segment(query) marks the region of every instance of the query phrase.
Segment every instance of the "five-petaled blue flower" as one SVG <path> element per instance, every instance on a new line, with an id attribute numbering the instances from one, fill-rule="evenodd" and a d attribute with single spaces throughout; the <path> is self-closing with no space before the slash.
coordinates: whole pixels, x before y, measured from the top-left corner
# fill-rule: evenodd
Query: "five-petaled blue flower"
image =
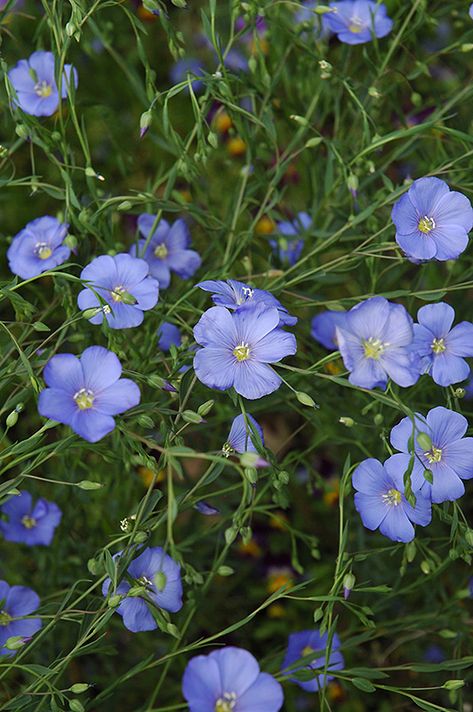
<path id="1" fill-rule="evenodd" d="M 14 104 L 20 107 L 24 112 L 34 116 L 51 116 L 58 109 L 60 98 L 65 99 L 71 88 L 71 82 L 76 88 L 78 84 L 77 71 L 69 64 L 64 65 L 64 71 L 61 82 L 61 97 L 59 95 L 59 90 L 55 76 L 55 57 L 51 52 L 41 51 L 36 51 L 26 60 L 20 60 L 15 67 L 8 72 L 9 79 L 15 91 Z"/>
<path id="2" fill-rule="evenodd" d="M 225 390 L 234 387 L 239 394 L 248 399 L 258 399 L 276 390 L 281 385 L 281 379 L 268 364 L 276 363 L 286 356 L 296 354 L 296 341 L 294 336 L 279 328 L 280 318 L 278 310 L 263 303 L 256 303 L 232 313 L 223 307 L 212 307 L 204 313 L 194 329 L 194 336 L 198 344 L 203 347 L 196 352 L 194 359 L 195 372 L 200 381 L 211 388 Z"/>
<path id="3" fill-rule="evenodd" d="M 403 418 L 392 430 L 390 437 L 392 446 L 400 452 L 391 457 L 401 473 L 407 472 L 414 453 L 411 481 L 413 490 L 420 489 L 423 494 L 435 503 L 456 500 L 464 494 L 465 490 L 462 479 L 471 479 L 473 475 L 473 438 L 464 436 L 468 426 L 466 418 L 460 414 L 440 406 L 430 410 L 425 418 L 419 413 L 415 413 L 415 426 L 410 417 Z M 424 476 L 425 470 L 430 470 L 432 474 L 432 484 Z"/>
<path id="4" fill-rule="evenodd" d="M 132 582 L 125 580 L 121 581 L 115 590 L 110 589 L 111 581 L 109 577 L 103 582 L 102 591 L 104 596 L 119 594 L 123 596 L 122 600 L 115 611 L 122 616 L 125 627 L 133 633 L 153 630 L 158 627 L 151 611 L 153 607 L 162 609 L 171 612 L 178 612 L 182 607 L 182 597 L 183 593 L 180 570 L 180 565 L 167 555 L 161 547 L 148 547 L 128 565 L 126 575 Z M 131 596 L 129 592 L 131 588 L 136 589 Z"/>
<path id="5" fill-rule="evenodd" d="M 345 322 L 346 312 L 342 311 L 328 310 L 313 317 L 311 324 L 311 333 L 312 337 L 326 348 L 330 350 L 334 350 L 338 349 L 337 337 L 336 330 L 338 326 L 342 328 Z"/>
<path id="6" fill-rule="evenodd" d="M 255 437 L 247 421 L 251 424 L 251 426 L 257 433 L 263 445 L 264 445 L 263 431 L 261 427 L 253 417 L 249 414 L 244 415 L 240 414 L 233 420 L 226 444 L 234 451 L 238 453 L 253 452 L 257 451 L 254 441 Z M 225 453 L 227 451 L 224 446 Z"/>
<path id="7" fill-rule="evenodd" d="M 212 293 L 212 301 L 217 305 L 233 310 L 256 303 L 262 303 L 267 306 L 277 308 L 279 312 L 280 322 L 280 326 L 294 326 L 297 322 L 297 318 L 290 315 L 285 307 L 268 291 L 250 287 L 248 284 L 233 280 L 207 280 L 195 285 L 203 290 Z"/>
<path id="8" fill-rule="evenodd" d="M 304 239 L 297 237 L 309 229 L 312 224 L 312 220 L 308 213 L 304 212 L 299 212 L 296 218 L 292 221 L 281 221 L 277 223 L 277 231 L 283 238 L 274 239 L 270 240 L 270 244 L 274 253 L 281 263 L 292 266 L 297 262 L 304 247 Z"/>
<path id="9" fill-rule="evenodd" d="M 394 22 L 389 18 L 385 5 L 374 0 L 341 0 L 337 2 L 332 2 L 328 5 L 332 11 L 325 14 L 327 24 L 331 31 L 336 34 L 341 42 L 353 45 L 365 43 L 373 40 L 373 37 L 382 38 L 390 33 Z"/>
<path id="10" fill-rule="evenodd" d="M 358 491 L 354 495 L 355 507 L 361 517 L 364 526 L 371 530 L 379 529 L 382 534 L 394 541 L 407 543 L 413 539 L 415 534 L 413 523 L 425 526 L 431 522 L 431 501 L 421 492 L 412 486 L 412 490 L 416 498 L 415 508 L 407 500 L 404 493 L 403 470 L 398 467 L 396 456 L 391 456 L 384 464 L 373 458 L 366 459 L 354 471 L 352 480 L 354 488 Z"/>
<path id="11" fill-rule="evenodd" d="M 0 655 L 14 655 L 17 651 L 8 649 L 5 644 L 9 638 L 18 636 L 26 641 L 34 635 L 41 627 L 42 623 L 40 618 L 24 618 L 37 610 L 40 602 L 38 595 L 31 589 L 23 586 L 10 586 L 4 581 L 0 581 Z"/>
<path id="12" fill-rule="evenodd" d="M 23 543 L 29 546 L 41 545 L 50 546 L 56 528 L 61 521 L 62 513 L 58 506 L 40 497 L 34 505 L 30 492 L 21 491 L 19 495 L 13 496 L 0 507 L 0 512 L 8 518 L 0 521 L 0 531 L 5 539 L 12 542 Z"/>
<path id="13" fill-rule="evenodd" d="M 44 379 L 48 387 L 39 394 L 38 411 L 43 416 L 70 426 L 74 432 L 90 442 L 96 442 L 112 431 L 116 425 L 113 416 L 120 414 L 140 403 L 140 392 L 138 387 L 132 380 L 120 378 L 123 367 L 115 354 L 102 347 L 93 346 L 86 349 L 79 358 L 72 354 L 67 353 L 54 355 L 44 368 Z"/>
<path id="14" fill-rule="evenodd" d="M 158 337 L 158 346 L 161 351 L 169 351 L 172 344 L 177 347 L 181 346 L 182 338 L 179 328 L 174 324 L 167 322 L 163 322 L 159 328 L 157 333 Z"/>
<path id="15" fill-rule="evenodd" d="M 257 660 L 247 650 L 228 646 L 208 654 L 196 656 L 189 661 L 183 677 L 182 690 L 191 712 L 278 712 L 283 704 L 283 691 L 281 686 L 270 674 L 261 672 Z"/>
<path id="16" fill-rule="evenodd" d="M 55 218 L 50 216 L 43 216 L 28 223 L 14 238 L 7 252 L 7 257 L 11 271 L 23 279 L 29 279 L 37 276 L 64 263 L 69 258 L 71 250 L 63 242 L 68 233 L 69 224 L 61 223 Z"/>
<path id="17" fill-rule="evenodd" d="M 442 302 L 434 304 L 428 304 L 419 309 L 417 316 L 419 324 L 414 324 L 414 339 L 412 345 L 412 350 L 420 359 L 419 367 L 422 373 L 429 373 L 437 385 L 448 386 L 466 379 L 470 372 L 470 367 L 463 358 L 473 356 L 473 323 L 464 321 L 451 328 L 455 315 L 455 310 L 449 305 Z"/>
<path id="18" fill-rule="evenodd" d="M 201 258 L 197 252 L 188 248 L 191 242 L 189 228 L 183 219 L 178 219 L 171 225 L 164 219 L 157 220 L 156 216 L 149 214 L 141 214 L 138 220 L 138 227 L 141 234 L 145 239 L 140 239 L 130 250 L 130 254 L 143 258 L 149 264 L 150 274 L 158 280 L 160 288 L 165 288 L 169 287 L 171 276 L 171 270 L 183 279 L 190 278 L 201 265 Z"/>
<path id="19" fill-rule="evenodd" d="M 81 279 L 89 285 L 78 294 L 78 306 L 82 311 L 97 307 L 96 311 L 88 320 L 94 324 L 101 324 L 104 318 L 112 329 L 130 328 L 138 326 L 143 322 L 144 316 L 143 312 L 151 309 L 157 304 L 159 296 L 159 286 L 158 281 L 149 275 L 149 265 L 145 260 L 137 258 L 125 253 L 121 253 L 114 256 L 103 255 L 96 258 L 82 270 Z M 102 307 L 99 296 L 105 303 Z"/>
<path id="20" fill-rule="evenodd" d="M 382 297 L 374 297 L 357 305 L 345 314 L 344 323 L 336 327 L 336 338 L 345 366 L 350 371 L 349 382 L 367 389 L 378 387 L 385 388 L 388 377 L 403 387 L 412 386 L 418 379 L 419 375 L 415 355 L 409 348 L 413 338 L 412 320 L 403 306 L 391 303 Z"/>
<path id="21" fill-rule="evenodd" d="M 443 261 L 457 258 L 468 246 L 468 234 L 473 225 L 473 209 L 468 198 L 461 193 L 450 190 L 446 182 L 434 177 L 424 177 L 413 182 L 409 189 L 393 206 L 392 218 L 396 228 L 396 241 L 407 256 L 415 261 L 434 260 Z"/>
<path id="22" fill-rule="evenodd" d="M 329 657 L 327 662 L 328 633 L 321 634 L 319 630 L 303 630 L 289 635 L 288 645 L 282 666 L 283 672 L 290 667 L 289 673 L 293 673 L 299 670 L 315 670 L 313 679 L 301 681 L 295 678 L 290 679 L 303 689 L 309 692 L 317 691 L 326 686 L 327 682 L 333 679 L 333 675 L 325 674 L 325 670 L 344 670 L 344 659 L 340 649 L 340 640 L 335 633 L 332 638 Z M 306 658 L 312 656 L 309 661 L 298 667 L 293 666 L 302 658 Z"/>

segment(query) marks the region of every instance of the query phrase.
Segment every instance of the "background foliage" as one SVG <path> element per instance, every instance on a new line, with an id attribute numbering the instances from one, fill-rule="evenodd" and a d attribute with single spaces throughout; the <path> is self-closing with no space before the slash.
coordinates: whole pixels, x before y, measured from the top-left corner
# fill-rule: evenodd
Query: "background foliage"
<path id="1" fill-rule="evenodd" d="M 407 178 L 434 174 L 471 197 L 473 24 L 460 0 L 387 0 L 395 25 L 390 37 L 357 47 L 317 40 L 293 21 L 298 4 L 289 0 L 252 2 L 221 1 L 161 2 L 159 17 L 126 0 L 26 0 L 20 9 L 0 11 L 2 73 L 40 47 L 77 67 L 80 86 L 51 119 L 37 119 L 11 109 L 5 81 L 1 105 L 1 252 L 27 221 L 48 213 L 66 220 L 78 242 L 75 256 L 53 274 L 21 284 L 1 259 L 1 497 L 20 487 L 57 502 L 65 516 L 51 547 L 31 549 L 1 541 L 0 578 L 35 589 L 41 596 L 43 628 L 13 659 L 0 658 L 0 710 L 184 710 L 179 681 L 189 657 L 224 642 L 251 649 L 268 672 L 277 673 L 290 631 L 320 626 L 341 636 L 346 667 L 317 699 L 287 682 L 285 709 L 357 710 L 471 710 L 467 689 L 445 681 L 472 678 L 471 606 L 468 596 L 472 543 L 471 484 L 461 501 L 436 506 L 432 526 L 418 532 L 414 545 L 397 545 L 364 529 L 354 508 L 349 473 L 362 458 L 389 456 L 388 430 L 407 412 L 445 405 L 473 417 L 471 402 L 422 378 L 413 388 L 366 392 L 349 384 L 337 354 L 328 354 L 310 338 L 310 318 L 322 308 L 347 308 L 376 293 L 404 304 L 413 316 L 423 303 L 444 299 L 455 307 L 458 319 L 471 319 L 473 264 L 470 250 L 454 263 L 413 265 L 401 257 L 389 213 Z M 278 369 L 289 385 L 251 405 L 250 411 L 264 427 L 268 449 L 273 452 L 271 468 L 254 472 L 219 454 L 234 416 L 248 405 L 226 393 L 211 392 L 179 367 L 192 361 L 186 346 L 166 356 L 157 349 L 156 332 L 163 320 L 176 323 L 192 344 L 192 328 L 210 301 L 192 282 L 174 279 L 140 329 L 116 333 L 90 325 L 76 309 L 80 270 L 97 253 L 127 251 L 136 237 L 136 216 L 142 212 L 187 217 L 203 263 L 197 278 L 241 279 L 273 292 L 298 319 L 298 354 Z M 47 427 L 36 411 L 42 368 L 54 352 L 79 352 L 93 343 L 113 349 L 142 391 L 142 403 L 121 420 L 113 434 L 93 446 L 61 426 Z M 100 587 L 106 575 L 117 575 L 111 555 L 143 542 L 164 547 L 184 565 L 185 606 L 161 631 L 132 635 L 105 602 Z M 314 218 L 301 259 L 286 269 L 273 257 L 266 232 L 270 222 L 293 216 L 302 209 Z M 169 69 L 180 54 L 198 56 L 206 68 L 201 93 L 194 93 L 187 80 L 172 86 Z M 232 28 L 242 14 L 254 30 L 257 12 L 264 15 L 269 29 L 263 40 L 255 33 L 252 51 Z M 225 67 L 222 58 L 234 46 L 250 53 L 250 71 L 236 74 Z M 223 134 L 210 116 L 216 101 L 227 111 L 232 127 Z M 201 498 L 219 509 L 220 514 L 206 518 L 193 508 Z M 343 579 L 351 571 L 357 580 L 350 597 L 343 599 Z M 212 397 L 216 402 L 200 423 L 191 415 Z M 6 428 L 5 419 L 18 404 L 24 405 L 15 427 Z M 303 406 L 294 391 L 307 392 L 321 407 Z M 430 646 L 439 646 L 447 661 L 431 663 Z M 68 689 L 80 681 L 91 686 L 78 696 Z M 177 394 L 162 390 L 164 377 L 174 384 Z M 125 532 L 119 524 L 134 514 Z"/>

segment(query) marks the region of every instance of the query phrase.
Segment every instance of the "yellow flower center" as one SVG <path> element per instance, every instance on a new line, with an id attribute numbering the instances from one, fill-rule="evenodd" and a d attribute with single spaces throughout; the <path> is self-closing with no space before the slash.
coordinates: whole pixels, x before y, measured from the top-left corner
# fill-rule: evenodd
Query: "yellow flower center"
<path id="1" fill-rule="evenodd" d="M 436 354 L 440 354 L 446 350 L 445 340 L 442 338 L 439 339 L 435 338 L 432 342 L 431 347 L 432 351 Z"/>
<path id="2" fill-rule="evenodd" d="M 75 394 L 73 398 L 80 410 L 84 410 L 89 409 L 93 406 L 94 399 L 94 395 L 92 391 L 88 389 L 82 388 Z"/>
<path id="3" fill-rule="evenodd" d="M 239 362 L 249 359 L 250 355 L 250 351 L 248 343 L 242 343 L 237 345 L 233 351 L 233 354 Z"/>
<path id="4" fill-rule="evenodd" d="M 424 455 L 427 459 L 430 464 L 440 462 L 442 458 L 442 449 L 432 446 L 431 450 L 424 453 Z"/>
<path id="5" fill-rule="evenodd" d="M 111 292 L 111 294 L 113 301 L 117 302 L 121 302 L 123 300 L 123 296 L 126 291 L 126 289 L 122 286 L 116 286 Z"/>
<path id="6" fill-rule="evenodd" d="M 154 251 L 154 254 L 156 258 L 160 259 L 164 259 L 166 258 L 168 254 L 168 250 L 167 246 L 163 243 L 159 243 L 156 247 Z"/>
<path id="7" fill-rule="evenodd" d="M 226 692 L 216 701 L 215 708 L 215 712 L 232 712 L 236 706 L 237 698 L 235 691 L 230 693 Z"/>
<path id="8" fill-rule="evenodd" d="M 364 24 L 362 20 L 361 19 L 357 17 L 352 17 L 348 28 L 350 32 L 357 34 L 362 32 L 364 28 Z"/>
<path id="9" fill-rule="evenodd" d="M 310 646 L 308 645 L 304 647 L 301 653 L 301 657 L 305 657 L 311 655 L 314 651 L 314 649 Z"/>
<path id="10" fill-rule="evenodd" d="M 34 518 L 27 515 L 26 515 L 22 518 L 21 522 L 26 529 L 30 529 L 34 528 L 37 524 L 37 522 Z"/>
<path id="11" fill-rule="evenodd" d="M 50 96 L 52 92 L 52 85 L 49 84 L 44 80 L 35 84 L 34 89 L 36 95 L 42 98 L 46 98 Z"/>
<path id="12" fill-rule="evenodd" d="M 0 611 L 0 626 L 6 626 L 12 621 L 12 617 L 5 611 Z"/>
<path id="13" fill-rule="evenodd" d="M 401 491 L 391 488 L 386 494 L 382 495 L 382 497 L 385 503 L 392 506 L 398 506 L 401 502 Z"/>
<path id="14" fill-rule="evenodd" d="M 424 216 L 419 220 L 418 227 L 419 231 L 425 234 L 432 232 L 430 231 L 436 228 L 436 224 L 433 218 L 428 216 Z"/>
<path id="15" fill-rule="evenodd" d="M 371 359 L 378 360 L 384 351 L 385 346 L 379 339 L 375 339 L 371 337 L 367 340 L 363 340 L 364 353 L 365 357 Z"/>
<path id="16" fill-rule="evenodd" d="M 37 243 L 35 247 L 35 253 L 40 259 L 45 260 L 49 258 L 52 254 L 52 250 L 48 244 L 46 243 Z"/>

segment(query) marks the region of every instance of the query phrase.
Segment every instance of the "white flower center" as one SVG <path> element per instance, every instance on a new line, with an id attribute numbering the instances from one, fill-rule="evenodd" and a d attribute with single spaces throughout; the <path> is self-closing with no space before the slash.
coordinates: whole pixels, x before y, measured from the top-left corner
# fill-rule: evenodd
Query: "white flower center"
<path id="1" fill-rule="evenodd" d="M 385 504 L 392 506 L 398 506 L 401 502 L 401 492 L 391 487 L 386 494 L 382 495 L 382 498 Z"/>
<path id="2" fill-rule="evenodd" d="M 168 250 L 167 246 L 163 243 L 159 243 L 156 247 L 154 251 L 154 254 L 156 258 L 160 259 L 164 259 L 166 258 L 168 254 Z"/>
<path id="3" fill-rule="evenodd" d="M 5 611 L 1 610 L 0 613 L 0 626 L 7 626 L 12 621 L 12 617 Z"/>
<path id="4" fill-rule="evenodd" d="M 37 523 L 36 519 L 27 515 L 25 515 L 21 520 L 22 525 L 27 529 L 31 529 L 35 527 Z"/>
<path id="5" fill-rule="evenodd" d="M 418 226 L 419 231 L 427 235 L 431 230 L 435 229 L 436 225 L 435 220 L 431 217 L 427 216 L 423 216 L 419 221 Z"/>
<path id="6" fill-rule="evenodd" d="M 112 299 L 116 302 L 119 302 L 123 300 L 123 295 L 126 291 L 126 289 L 122 286 L 116 286 L 111 292 Z"/>
<path id="7" fill-rule="evenodd" d="M 79 408 L 80 410 L 84 410 L 89 409 L 93 406 L 94 398 L 95 398 L 94 394 L 90 389 L 82 388 L 73 396 L 74 400 Z"/>
<path id="8" fill-rule="evenodd" d="M 446 347 L 444 338 L 434 338 L 432 342 L 431 347 L 432 351 L 436 354 L 440 354 L 446 350 Z"/>
<path id="9" fill-rule="evenodd" d="M 250 355 L 250 351 L 248 343 L 243 343 L 236 346 L 233 351 L 233 354 L 239 362 L 249 359 Z"/>
<path id="10" fill-rule="evenodd" d="M 35 253 L 40 259 L 45 260 L 49 258 L 52 254 L 52 250 L 48 244 L 44 242 L 40 243 L 36 243 L 34 250 Z"/>
<path id="11" fill-rule="evenodd" d="M 50 96 L 53 90 L 52 85 L 44 80 L 42 81 L 38 81 L 34 86 L 34 90 L 37 96 L 42 98 L 46 98 Z"/>
<path id="12" fill-rule="evenodd" d="M 215 712 L 232 712 L 236 705 L 237 701 L 237 697 L 235 692 L 225 692 L 222 697 L 217 700 L 215 706 Z"/>
<path id="13" fill-rule="evenodd" d="M 442 449 L 438 448 L 433 445 L 430 451 L 425 452 L 424 455 L 427 459 L 430 464 L 437 463 L 441 461 L 442 457 Z"/>
<path id="14" fill-rule="evenodd" d="M 378 360 L 383 353 L 386 345 L 381 340 L 371 337 L 368 339 L 363 341 L 364 354 L 366 358 Z"/>
<path id="15" fill-rule="evenodd" d="M 365 28 L 365 23 L 359 17 L 355 16 L 351 18 L 350 19 L 350 23 L 348 27 L 349 31 L 356 34 L 361 33 Z"/>

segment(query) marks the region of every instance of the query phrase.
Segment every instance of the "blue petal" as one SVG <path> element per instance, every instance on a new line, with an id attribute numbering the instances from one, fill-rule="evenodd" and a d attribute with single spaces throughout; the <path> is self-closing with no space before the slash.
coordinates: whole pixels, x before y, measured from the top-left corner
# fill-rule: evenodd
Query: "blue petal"
<path id="1" fill-rule="evenodd" d="M 157 624 L 144 600 L 138 597 L 129 597 L 122 601 L 119 607 L 118 612 L 122 615 L 124 624 L 127 629 L 134 633 L 153 630 L 157 629 Z"/>
<path id="2" fill-rule="evenodd" d="M 260 673 L 260 669 L 257 661 L 252 654 L 243 649 L 231 646 L 227 646 L 210 654 L 217 662 L 219 668 L 222 690 L 227 691 L 234 691 L 239 699 L 251 686 L 257 679 Z"/>
<path id="3" fill-rule="evenodd" d="M 195 355 L 193 364 L 195 372 L 199 380 L 210 388 L 214 388 L 218 390 L 225 390 L 233 386 L 236 372 L 235 359 L 227 349 L 207 347 L 199 350 Z"/>
<path id="4" fill-rule="evenodd" d="M 278 389 L 281 383 L 280 377 L 273 371 L 271 367 L 263 363 L 248 361 L 244 361 L 236 364 L 233 369 L 235 390 L 245 398 L 252 400 L 258 399 L 273 392 Z"/>
<path id="5" fill-rule="evenodd" d="M 410 188 L 408 194 L 411 201 L 419 212 L 420 217 L 431 217 L 439 204 L 442 197 L 449 193 L 449 187 L 444 181 L 434 177 L 425 177 L 415 181 Z"/>
<path id="6" fill-rule="evenodd" d="M 115 422 L 113 417 L 97 412 L 92 409 L 87 410 L 78 410 L 72 420 L 69 424 L 73 431 L 89 442 L 94 443 L 100 440 L 112 431 L 115 427 Z"/>
<path id="7" fill-rule="evenodd" d="M 426 419 L 431 430 L 433 443 L 438 447 L 443 449 L 449 444 L 461 439 L 465 435 L 468 425 L 467 419 L 462 415 L 442 406 L 438 406 L 430 410 Z"/>
<path id="8" fill-rule="evenodd" d="M 73 395 L 84 386 L 84 378 L 81 364 L 78 358 L 72 354 L 58 354 L 52 357 L 46 365 L 43 374 L 46 385 L 52 388 L 64 390 Z"/>
<path id="9" fill-rule="evenodd" d="M 463 321 L 455 326 L 450 332 L 446 338 L 445 342 L 448 352 L 456 356 L 465 357 L 469 357 L 473 356 L 473 324 L 469 322 Z"/>
<path id="10" fill-rule="evenodd" d="M 380 532 L 391 540 L 399 542 L 408 543 L 414 538 L 415 534 L 413 526 L 406 514 L 401 504 L 394 506 L 388 506 L 389 511 L 380 526 Z"/>
<path id="11" fill-rule="evenodd" d="M 38 405 L 38 413 L 42 416 L 61 423 L 71 426 L 77 411 L 77 405 L 73 399 L 72 394 L 61 389 L 51 388 L 46 388 L 39 394 Z"/>
<path id="12" fill-rule="evenodd" d="M 84 350 L 81 355 L 80 360 L 84 375 L 84 382 L 82 385 L 97 393 L 110 386 L 119 379 L 122 371 L 122 366 L 117 356 L 111 351 L 99 346 L 91 346 Z"/>
<path id="13" fill-rule="evenodd" d="M 191 659 L 186 668 L 182 682 L 182 689 L 183 695 L 189 705 L 190 712 L 207 712 L 215 707 L 215 703 L 218 698 L 223 692 L 221 683 L 218 663 L 218 659 L 211 655 L 200 655 Z"/>
<path id="14" fill-rule="evenodd" d="M 141 396 L 139 387 L 132 381 L 128 379 L 120 379 L 100 392 L 96 397 L 94 401 L 94 409 L 96 409 L 101 413 L 108 415 L 117 415 L 139 404 Z"/>
<path id="15" fill-rule="evenodd" d="M 433 380 L 438 384 L 442 386 L 448 386 L 462 381 L 466 379 L 470 372 L 470 368 L 465 360 L 457 356 L 451 355 L 446 351 L 442 353 L 434 355 L 431 373 Z"/>
<path id="16" fill-rule="evenodd" d="M 448 333 L 455 317 L 455 311 L 451 306 L 443 302 L 426 305 L 420 308 L 417 314 L 418 322 L 432 333 L 435 338 L 444 338 Z"/>
<path id="17" fill-rule="evenodd" d="M 246 710 L 244 712 L 278 712 L 282 707 L 284 700 L 283 690 L 281 685 L 270 675 L 266 673 L 260 673 L 257 679 L 251 686 L 238 700 L 238 709 Z"/>

